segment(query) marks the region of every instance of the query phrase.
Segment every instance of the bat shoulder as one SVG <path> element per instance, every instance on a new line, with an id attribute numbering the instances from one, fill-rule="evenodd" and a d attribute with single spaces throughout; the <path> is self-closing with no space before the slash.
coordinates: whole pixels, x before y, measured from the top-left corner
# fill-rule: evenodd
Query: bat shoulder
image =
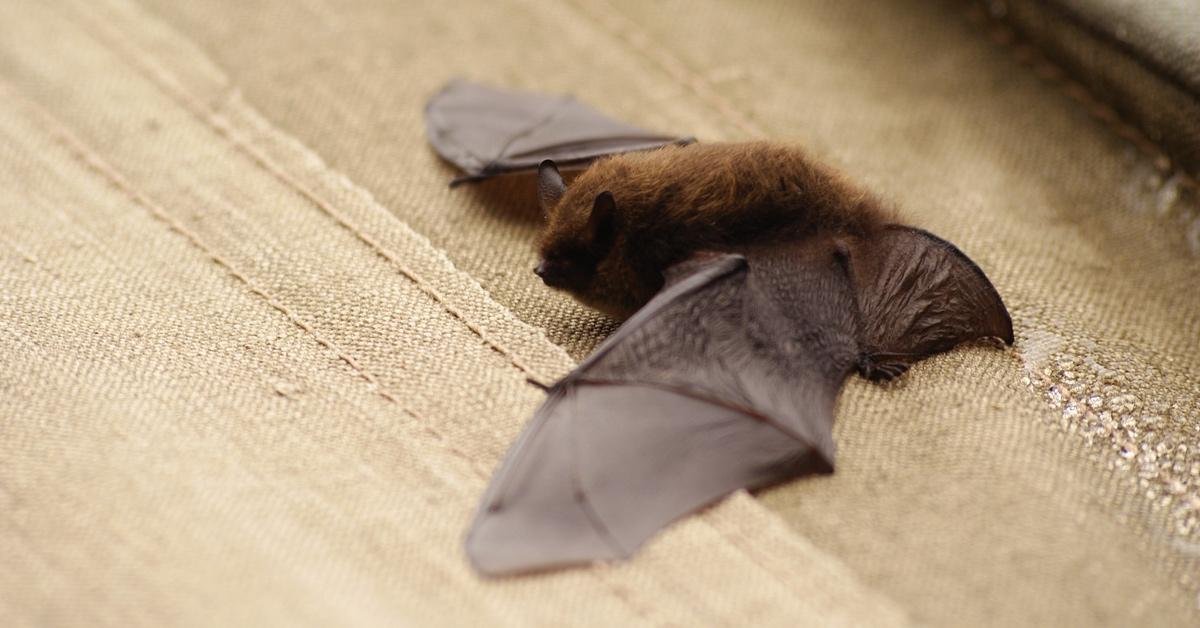
<path id="1" fill-rule="evenodd" d="M 699 273 L 711 274 L 712 269 L 724 269 L 729 271 L 743 269 L 746 265 L 746 261 L 743 255 L 712 250 L 702 250 L 693 254 L 683 261 L 669 267 L 663 272 L 664 280 L 664 290 L 677 283 Z M 720 276 L 728 273 L 716 273 Z"/>

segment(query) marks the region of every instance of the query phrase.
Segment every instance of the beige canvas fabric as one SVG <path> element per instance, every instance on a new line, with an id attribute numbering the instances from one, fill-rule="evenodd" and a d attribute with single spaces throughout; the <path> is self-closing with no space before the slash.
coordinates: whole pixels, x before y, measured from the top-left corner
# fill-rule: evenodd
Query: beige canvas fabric
<path id="1" fill-rule="evenodd" d="M 525 378 L 551 379 L 571 366 L 564 352 L 499 306 L 425 240 L 240 102 L 225 79 L 174 34 L 127 6 L 5 7 L 0 100 L 0 205 L 3 209 L 4 376 L 0 545 L 0 613 L 6 625 L 586 625 L 683 624 L 696 617 L 719 624 L 904 624 L 904 612 L 744 495 L 668 533 L 635 564 L 499 582 L 482 582 L 466 566 L 459 540 L 489 473 L 541 395 Z"/>
<path id="2" fill-rule="evenodd" d="M 1140 151 L 990 40 L 957 3 L 595 3 L 471 2 L 426 6 L 380 2 L 145 2 L 85 4 L 18 2 L 0 4 L 0 265 L 0 430 L 0 615 L 19 624 L 531 624 L 1192 625 L 1200 615 L 1200 428 L 1198 424 L 1200 230 L 1193 198 Z M 553 380 L 609 330 L 613 323 L 543 289 L 532 275 L 535 219 L 527 180 L 447 190 L 452 172 L 425 147 L 419 111 L 426 97 L 455 74 L 519 87 L 565 91 L 636 124 L 716 140 L 758 136 L 797 140 L 897 202 L 909 220 L 957 243 L 989 273 L 1012 310 L 1019 342 L 1014 352 L 972 347 L 932 360 L 886 389 L 852 380 L 838 408 L 838 474 L 793 483 L 753 499 L 743 494 L 666 532 L 631 563 L 497 582 L 479 581 L 464 565 L 459 541 L 488 475 L 541 396 L 525 379 Z"/>

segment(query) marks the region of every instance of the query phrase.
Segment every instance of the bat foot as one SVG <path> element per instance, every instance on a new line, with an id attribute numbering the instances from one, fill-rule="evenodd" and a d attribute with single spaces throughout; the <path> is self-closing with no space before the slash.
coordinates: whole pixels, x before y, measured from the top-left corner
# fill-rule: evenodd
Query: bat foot
<path id="1" fill-rule="evenodd" d="M 858 372 L 865 378 L 874 382 L 887 382 L 899 377 L 907 371 L 910 365 L 905 361 L 881 359 L 871 354 L 862 354 L 858 362 Z"/>

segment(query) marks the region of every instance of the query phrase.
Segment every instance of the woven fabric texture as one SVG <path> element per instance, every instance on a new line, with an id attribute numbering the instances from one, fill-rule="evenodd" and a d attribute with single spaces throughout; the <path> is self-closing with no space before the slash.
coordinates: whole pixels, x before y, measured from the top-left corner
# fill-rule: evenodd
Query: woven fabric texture
<path id="1" fill-rule="evenodd" d="M 129 5 L 44 5 L 5 6 L 0 116 L 4 262 L 4 428 L 0 472 L 4 508 L 0 613 L 7 625 L 464 625 L 681 624 L 698 612 L 715 623 L 816 621 L 852 625 L 905 622 L 904 613 L 746 496 L 735 498 L 677 528 L 636 564 L 505 582 L 482 582 L 470 572 L 460 550 L 460 537 L 489 473 L 541 395 L 525 378 L 554 379 L 572 364 L 564 352 L 498 305 L 429 243 L 240 102 L 224 77 L 175 34 Z"/>
<path id="2" fill-rule="evenodd" d="M 95 2 L 0 2 L 0 376 L 0 616 L 7 625 L 1195 625 L 1200 587 L 1200 210 L 1178 181 L 966 18 L 966 4 L 842 2 L 695 3 L 475 1 L 457 3 L 111 0 Z M 453 75 L 541 91 L 562 91 L 642 127 L 696 134 L 702 141 L 767 137 L 798 141 L 897 204 L 905 218 L 956 243 L 988 272 L 1012 310 L 1019 342 L 1011 352 L 973 346 L 927 361 L 887 388 L 852 379 L 838 404 L 838 473 L 732 499 L 666 530 L 631 562 L 499 581 L 480 581 L 465 564 L 460 540 L 488 477 L 543 394 L 526 380 L 553 381 L 614 327 L 612 322 L 540 286 L 532 274 L 536 214 L 528 178 L 448 190 L 453 173 L 425 144 L 420 106 Z"/>

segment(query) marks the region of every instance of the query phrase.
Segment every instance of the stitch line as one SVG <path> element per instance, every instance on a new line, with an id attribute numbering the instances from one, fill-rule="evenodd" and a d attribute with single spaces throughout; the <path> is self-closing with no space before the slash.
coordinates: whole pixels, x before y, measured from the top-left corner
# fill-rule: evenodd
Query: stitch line
<path id="1" fill-rule="evenodd" d="M 227 122 L 216 112 L 186 93 L 167 72 L 154 66 L 133 51 L 126 48 L 125 39 L 112 38 L 93 30 L 104 45 L 128 61 L 165 94 L 183 106 L 183 108 L 248 157 L 256 164 L 307 200 L 383 258 L 452 316 L 460 321 L 489 347 L 506 358 L 512 366 L 538 379 L 548 379 L 527 364 L 501 343 L 495 340 L 445 297 L 438 289 L 421 277 L 386 247 L 355 225 L 333 206 L 279 166 L 260 150 L 250 144 Z"/>
<path id="2" fill-rule="evenodd" d="M 1181 182 L 1190 186 L 1197 186 L 1197 180 L 1182 167 L 1174 168 L 1168 152 L 1155 143 L 1138 128 L 1122 119 L 1119 113 L 1089 90 L 1084 84 L 1070 77 L 1062 67 L 1054 62 L 1032 42 L 1020 36 L 1014 28 L 999 21 L 999 18 L 990 18 L 984 8 L 975 3 L 966 12 L 967 21 L 982 30 L 986 30 L 986 34 L 993 44 L 1007 51 L 1022 65 L 1031 69 L 1035 75 L 1057 88 L 1070 99 L 1086 109 L 1087 113 L 1120 138 L 1129 142 L 1150 159 L 1153 166 L 1160 174 L 1178 177 Z M 992 28 L 986 28 L 990 22 Z"/>
<path id="3" fill-rule="evenodd" d="M 118 172 L 48 112 L 38 105 L 16 95 L 6 84 L 0 91 L 4 96 L 25 106 L 41 123 L 44 131 L 73 158 L 145 210 L 154 218 L 185 239 L 246 288 L 248 292 L 258 297 L 280 313 L 291 323 L 313 338 L 315 342 L 346 364 L 368 385 L 368 389 L 396 406 L 421 426 L 422 430 L 431 436 L 453 455 L 464 461 L 477 477 L 487 479 L 487 472 L 479 467 L 475 459 L 451 444 L 449 439 L 432 427 L 414 411 L 400 403 L 395 395 L 385 389 L 376 376 L 363 368 L 352 356 L 324 337 L 294 312 L 265 291 L 208 245 L 196 234 L 174 219 L 160 206 L 140 192 Z"/>
<path id="4" fill-rule="evenodd" d="M 247 287 L 248 291 L 264 300 L 296 326 L 313 337 L 319 345 L 335 353 L 339 359 L 348 365 L 377 392 L 390 401 L 396 402 L 395 398 L 380 387 L 376 377 L 363 369 L 352 357 L 341 351 L 288 308 L 255 284 L 254 282 L 208 245 L 196 234 L 174 219 L 160 206 L 136 189 L 118 172 L 56 120 L 52 122 L 50 114 L 32 103 L 25 103 L 30 109 L 35 108 L 44 125 L 43 130 L 73 158 L 121 192 L 136 204 L 147 210 L 152 216 L 165 224 L 168 228 L 182 236 L 230 275 Z M 6 88 L 3 93 L 13 99 L 12 91 Z"/>
<path id="5" fill-rule="evenodd" d="M 595 569 L 589 571 L 590 576 L 599 582 L 613 593 L 635 616 L 648 621 L 650 617 L 648 610 L 631 598 L 628 591 L 611 581 L 607 576 L 605 569 Z M 404 411 L 420 423 L 425 432 L 431 435 L 456 457 L 462 459 L 475 474 L 486 482 L 490 474 L 485 470 L 480 469 L 476 461 L 456 447 L 438 431 L 414 413 L 401 406 Z M 381 255 L 401 267 L 401 272 L 425 290 L 426 284 L 418 280 L 416 275 L 407 272 L 391 254 L 363 233 L 359 232 L 324 207 L 320 207 L 342 226 L 349 229 Z M 492 343 L 476 328 L 471 325 L 461 314 L 451 310 L 450 306 L 434 291 L 431 295 L 444 307 L 495 350 L 506 356 L 514 366 L 537 378 L 538 374 L 518 362 L 515 358 Z M 203 122 L 207 123 L 221 134 L 219 129 L 206 115 L 191 108 L 184 97 L 184 105 L 187 110 Z M 158 77 L 150 76 L 151 80 L 162 90 L 179 101 L 179 96 L 172 94 L 166 86 L 159 82 Z M 153 72 L 153 68 L 142 67 L 143 73 L 147 71 Z M 107 44 L 113 48 L 111 41 Z"/>

